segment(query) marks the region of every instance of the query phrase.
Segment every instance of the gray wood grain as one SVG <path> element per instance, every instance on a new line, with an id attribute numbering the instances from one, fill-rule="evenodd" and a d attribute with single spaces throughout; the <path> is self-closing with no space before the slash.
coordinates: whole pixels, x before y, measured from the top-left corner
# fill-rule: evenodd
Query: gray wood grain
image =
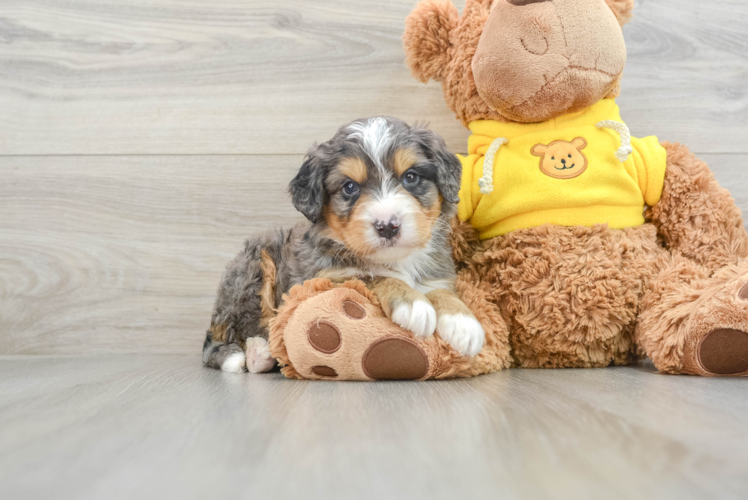
<path id="1" fill-rule="evenodd" d="M 281 379 L 281 375 L 234 375 L 201 368 L 198 356 L 109 355 L 80 357 L 0 356 L 0 494 L 6 499 L 89 498 L 383 499 L 643 498 L 744 498 L 748 482 L 748 409 L 744 380 L 718 380 L 656 375 L 647 367 L 588 370 L 513 370 L 463 381 L 371 383 L 300 382 Z"/>
<path id="2" fill-rule="evenodd" d="M 465 149 L 466 132 L 445 107 L 439 84 L 422 85 L 414 80 L 406 67 L 400 40 L 405 18 L 417 1 L 291 0 L 97 0 L 5 0 L 0 15 L 0 154 L 302 154 L 313 141 L 328 138 L 339 125 L 358 117 L 380 114 L 396 115 L 408 121 L 425 120 L 446 137 L 450 147 L 457 151 Z M 708 9 L 698 0 L 639 0 L 636 19 L 624 30 L 630 55 L 620 101 L 626 120 L 636 135 L 657 135 L 664 139 L 682 141 L 700 152 L 746 152 L 748 45 L 748 3 L 742 0 L 713 0 Z"/>
<path id="3" fill-rule="evenodd" d="M 153 352 L 189 353 L 198 350 L 207 327 L 219 279 L 227 262 L 241 249 L 244 239 L 251 234 L 302 220 L 294 209 L 284 189 L 302 160 L 297 156 L 153 157 L 0 157 L 0 235 L 0 353 Z"/>
<path id="4" fill-rule="evenodd" d="M 192 353 L 198 351 L 208 324 L 219 279 L 226 263 L 238 252 L 245 238 L 251 234 L 301 221 L 284 190 L 300 164 L 301 156 L 107 156 L 57 157 L 0 157 L 0 165 L 0 297 L 0 353 L 19 354 L 117 352 Z M 721 184 L 730 189 L 744 213 L 748 214 L 748 177 L 744 173 L 748 155 L 705 155 Z"/>

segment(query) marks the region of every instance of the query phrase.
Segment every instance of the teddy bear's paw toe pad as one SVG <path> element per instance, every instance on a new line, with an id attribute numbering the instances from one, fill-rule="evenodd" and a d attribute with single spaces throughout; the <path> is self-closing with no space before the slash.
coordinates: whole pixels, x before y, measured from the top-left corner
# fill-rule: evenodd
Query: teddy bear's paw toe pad
<path id="1" fill-rule="evenodd" d="M 701 342 L 699 348 L 699 361 L 705 370 L 716 375 L 748 375 L 748 333 L 739 330 L 729 329 L 717 329 L 707 334 Z"/>
<path id="2" fill-rule="evenodd" d="M 744 300 L 748 300 L 748 283 L 746 283 L 740 290 L 738 295 L 740 299 Z"/>
<path id="3" fill-rule="evenodd" d="M 319 365 L 321 366 L 315 366 L 311 368 L 312 373 L 320 376 L 327 377 L 337 377 L 338 374 L 335 369 L 330 367 L 326 366 Z"/>
<path id="4" fill-rule="evenodd" d="M 316 322 L 308 329 L 308 341 L 315 349 L 323 353 L 328 354 L 336 352 L 342 345 L 340 331 L 333 325 L 327 322 L 321 320 Z"/>
<path id="5" fill-rule="evenodd" d="M 343 310 L 346 315 L 350 318 L 358 320 L 364 319 L 366 315 L 366 311 L 361 305 L 354 301 L 350 300 L 346 300 L 343 304 Z"/>
<path id="6" fill-rule="evenodd" d="M 378 380 L 414 380 L 423 378 L 427 375 L 429 368 L 428 357 L 421 347 L 411 340 L 404 338 L 384 338 L 373 343 L 366 351 L 362 360 L 362 366 L 365 374 L 370 378 Z"/>

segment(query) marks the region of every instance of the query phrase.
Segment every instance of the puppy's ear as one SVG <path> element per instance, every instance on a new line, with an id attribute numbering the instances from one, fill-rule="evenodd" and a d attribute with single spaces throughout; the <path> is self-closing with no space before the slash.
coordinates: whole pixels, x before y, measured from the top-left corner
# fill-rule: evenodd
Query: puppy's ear
<path id="1" fill-rule="evenodd" d="M 427 129 L 413 129 L 424 155 L 436 165 L 437 178 L 436 180 L 437 186 L 444 200 L 449 203 L 458 203 L 459 199 L 458 194 L 460 189 L 462 169 L 462 165 L 457 156 L 449 151 L 443 139 L 437 134 Z"/>
<path id="2" fill-rule="evenodd" d="M 299 171 L 289 185 L 288 190 L 292 197 L 292 201 L 296 209 L 300 212 L 312 222 L 316 223 L 322 215 L 326 192 L 324 187 L 325 173 L 325 168 L 320 158 L 319 152 L 320 146 L 315 145 L 313 149 L 308 153 Z"/>
<path id="3" fill-rule="evenodd" d="M 456 7 L 448 0 L 424 0 L 416 6 L 406 19 L 406 25 L 403 38 L 407 64 L 416 78 L 425 83 L 432 79 L 437 80 L 443 79 L 444 73 L 449 62 L 448 50 L 450 46 L 450 32 L 456 27 L 459 15 Z"/>
<path id="4" fill-rule="evenodd" d="M 634 0 L 606 0 L 606 2 L 613 12 L 618 20 L 620 25 L 622 26 L 629 22 L 633 16 Z"/>

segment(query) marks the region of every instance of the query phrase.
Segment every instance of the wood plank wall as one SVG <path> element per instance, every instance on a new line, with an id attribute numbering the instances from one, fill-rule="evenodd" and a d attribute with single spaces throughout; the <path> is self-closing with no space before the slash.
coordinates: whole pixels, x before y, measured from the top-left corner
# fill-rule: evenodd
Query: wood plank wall
<path id="1" fill-rule="evenodd" d="M 194 353 L 199 350 L 222 269 L 249 233 L 299 220 L 284 191 L 308 146 L 329 137 L 340 125 L 359 117 L 383 113 L 430 123 L 457 153 L 465 150 L 467 134 L 444 104 L 438 84 L 421 85 L 408 74 L 401 45 L 403 22 L 416 0 L 30 0 L 5 0 L 0 7 L 0 354 L 128 352 Z M 721 183 L 730 189 L 744 211 L 748 210 L 746 163 L 748 149 L 748 1 L 729 0 L 639 0 L 635 20 L 624 29 L 630 55 L 619 104 L 634 136 L 653 135 L 687 144 L 709 162 Z"/>

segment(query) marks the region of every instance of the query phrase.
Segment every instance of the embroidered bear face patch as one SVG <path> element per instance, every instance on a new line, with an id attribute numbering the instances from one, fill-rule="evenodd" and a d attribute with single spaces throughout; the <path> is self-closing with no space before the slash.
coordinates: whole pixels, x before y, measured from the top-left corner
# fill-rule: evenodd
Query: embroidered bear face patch
<path id="1" fill-rule="evenodd" d="M 548 145 L 540 144 L 535 145 L 531 150 L 532 155 L 540 157 L 540 171 L 551 177 L 559 179 L 570 179 L 580 175 L 587 169 L 588 161 L 582 150 L 587 147 L 587 142 L 582 136 L 574 139 L 570 142 L 561 140 L 555 141 Z"/>

